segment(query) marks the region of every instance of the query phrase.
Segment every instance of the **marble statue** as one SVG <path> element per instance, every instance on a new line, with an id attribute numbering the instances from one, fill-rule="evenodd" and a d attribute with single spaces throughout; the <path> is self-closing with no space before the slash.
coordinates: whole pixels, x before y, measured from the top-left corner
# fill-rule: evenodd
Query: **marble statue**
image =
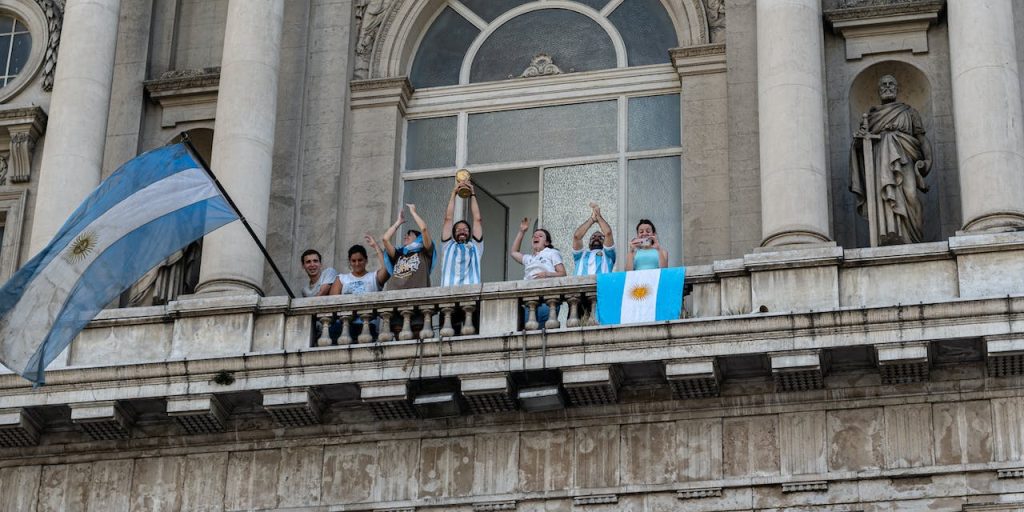
<path id="1" fill-rule="evenodd" d="M 856 197 L 858 213 L 868 218 L 871 235 L 871 246 L 917 243 L 923 240 L 923 217 L 922 194 L 929 191 L 925 179 L 932 166 L 932 153 L 919 112 L 912 107 L 897 100 L 899 84 L 893 75 L 884 75 L 879 79 L 878 88 L 881 104 L 872 107 L 864 114 L 859 128 L 855 134 L 851 151 L 851 178 L 850 189 Z"/>

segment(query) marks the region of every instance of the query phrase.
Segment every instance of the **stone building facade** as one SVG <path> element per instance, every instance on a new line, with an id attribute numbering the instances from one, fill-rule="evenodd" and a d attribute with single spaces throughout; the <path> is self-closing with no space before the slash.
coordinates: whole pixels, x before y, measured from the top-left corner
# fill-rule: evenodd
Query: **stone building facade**
<path id="1" fill-rule="evenodd" d="M 177 255 L 99 316 L 49 368 L 41 389 L 0 370 L 0 510 L 236 510 L 534 512 L 1024 510 L 1024 28 L 1024 4 L 1011 0 L 0 0 L 0 185 L 0 280 L 43 247 L 85 195 L 125 160 L 189 134 L 295 287 L 305 279 L 297 257 L 311 246 L 341 270 L 348 246 L 386 228 L 402 204 L 415 202 L 437 232 L 456 169 L 469 167 L 479 188 L 487 232 L 483 285 L 290 300 L 241 226 L 226 227 Z M 653 218 L 674 265 L 687 265 L 687 295 L 681 320 L 625 326 L 597 326 L 591 310 L 597 296 L 592 276 L 525 282 L 505 254 L 521 217 L 540 220 L 564 249 L 591 201 L 598 201 L 623 244 L 639 218 Z M 924 177 L 900 190 L 921 200 L 921 237 L 917 243 L 882 245 L 850 194 L 851 166 L 877 133 L 858 133 L 888 75 L 919 122 L 909 137 L 926 136 L 929 152 L 898 154 Z M 416 312 L 436 316 L 436 325 L 379 337 L 349 335 L 353 318 L 411 318 Z M 562 316 L 541 326 L 521 309 L 564 304 Z M 335 339 L 326 328 L 336 318 L 347 328 Z"/>

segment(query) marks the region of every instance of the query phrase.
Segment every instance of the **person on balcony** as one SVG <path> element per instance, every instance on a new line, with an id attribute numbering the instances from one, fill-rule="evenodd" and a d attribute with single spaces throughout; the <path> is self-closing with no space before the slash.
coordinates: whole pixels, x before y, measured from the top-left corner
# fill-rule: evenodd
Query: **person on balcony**
<path id="1" fill-rule="evenodd" d="M 573 234 L 573 249 L 572 256 L 575 264 L 574 275 L 580 276 L 611 272 L 614 267 L 616 259 L 616 253 L 612 231 L 610 226 L 601 214 L 600 207 L 595 203 L 589 203 L 592 210 L 591 216 L 578 227 Z M 589 239 L 587 248 L 583 248 L 583 238 L 587 232 L 594 224 L 598 224 L 599 230 L 593 232 Z"/>
<path id="2" fill-rule="evenodd" d="M 384 233 L 382 242 L 387 253 L 385 260 L 385 266 L 390 276 L 384 287 L 384 291 L 429 287 L 431 286 L 430 275 L 433 266 L 434 246 L 425 221 L 418 215 L 415 204 L 407 204 L 410 213 L 419 230 L 410 229 L 404 233 L 401 247 L 393 247 L 391 240 L 398 229 L 405 223 L 404 210 L 400 211 L 394 224 Z"/>
<path id="3" fill-rule="evenodd" d="M 625 264 L 625 271 L 668 268 L 668 251 L 660 245 L 653 222 L 648 219 L 641 219 L 638 223 L 636 229 L 636 236 L 630 242 Z"/>
<path id="4" fill-rule="evenodd" d="M 384 264 L 384 256 L 379 246 L 368 232 L 364 237 L 368 245 L 375 250 L 379 266 L 375 272 L 367 271 L 368 254 L 364 246 L 357 244 L 350 247 L 348 253 L 350 272 L 345 274 L 339 274 L 332 285 L 330 291 L 330 295 L 358 295 L 381 290 L 389 276 Z M 352 336 L 358 336 L 363 330 L 363 319 L 358 317 L 351 320 Z M 378 320 L 374 319 L 371 323 L 371 335 L 376 337 Z"/>
<path id="5" fill-rule="evenodd" d="M 322 268 L 321 255 L 316 249 L 308 249 L 302 253 L 300 260 L 303 268 L 306 273 L 309 280 L 307 285 L 303 287 L 301 291 L 302 297 L 311 297 L 327 295 L 330 292 L 332 284 L 335 280 L 337 273 L 333 267 Z"/>
<path id="6" fill-rule="evenodd" d="M 483 230 L 480 209 L 472 183 L 468 180 L 458 182 L 451 192 L 445 215 L 442 231 L 442 253 L 441 286 L 455 286 L 477 284 L 481 283 L 481 259 L 483 251 Z M 456 197 L 461 192 L 469 197 L 472 225 L 464 219 L 453 223 Z"/>
<path id="7" fill-rule="evenodd" d="M 524 279 L 529 280 L 567 276 L 560 252 L 553 247 L 551 236 L 547 229 L 539 228 L 534 230 L 531 242 L 532 253 L 524 255 L 520 250 L 524 236 L 529 227 L 529 218 L 524 218 L 520 224 L 518 233 L 510 249 L 510 256 L 516 261 L 524 265 Z M 540 305 L 537 309 L 537 320 L 542 326 L 548 318 L 549 310 L 548 305 Z M 559 314 L 556 308 L 555 315 Z"/>

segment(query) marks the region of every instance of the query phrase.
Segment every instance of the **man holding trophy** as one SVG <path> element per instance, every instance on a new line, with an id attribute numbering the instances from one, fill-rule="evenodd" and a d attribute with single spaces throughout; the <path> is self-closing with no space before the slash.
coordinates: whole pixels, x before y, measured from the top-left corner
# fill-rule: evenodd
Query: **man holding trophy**
<path id="1" fill-rule="evenodd" d="M 483 231 L 481 214 L 474 187 L 470 180 L 469 170 L 461 169 L 456 174 L 456 184 L 451 193 L 447 207 L 442 230 L 442 286 L 456 286 L 481 283 L 481 259 L 483 251 Z M 454 221 L 456 196 L 469 200 L 472 225 L 465 220 Z"/>

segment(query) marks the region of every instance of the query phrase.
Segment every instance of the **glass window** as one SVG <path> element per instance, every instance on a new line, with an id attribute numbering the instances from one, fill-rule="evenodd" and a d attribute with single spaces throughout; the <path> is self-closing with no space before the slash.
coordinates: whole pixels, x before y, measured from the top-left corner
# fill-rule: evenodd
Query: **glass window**
<path id="1" fill-rule="evenodd" d="M 27 27 L 22 23 L 13 17 L 0 15 L 0 73 L 0 87 L 6 86 L 22 71 L 30 55 L 32 39 Z"/>
<path id="2" fill-rule="evenodd" d="M 520 5 L 527 3 L 532 0 L 461 0 L 462 4 L 470 8 L 474 13 L 485 21 L 490 22 L 502 14 Z"/>
<path id="3" fill-rule="evenodd" d="M 682 253 L 681 226 L 681 159 L 677 156 L 672 157 L 630 160 L 628 164 L 627 177 L 627 233 L 621 237 L 623 245 L 635 236 L 635 225 L 641 219 L 649 219 L 654 223 L 660 243 L 669 251 L 669 266 L 680 266 Z"/>
<path id="4" fill-rule="evenodd" d="M 425 35 L 417 51 L 410 74 L 410 82 L 417 88 L 458 84 L 461 67 L 466 52 L 480 32 L 474 25 L 447 6 L 435 20 Z"/>
<path id="5" fill-rule="evenodd" d="M 522 14 L 499 27 L 481 46 L 472 64 L 470 82 L 496 81 L 520 76 L 536 55 L 543 53 L 552 57 L 554 64 L 564 72 L 582 72 L 616 67 L 616 55 L 611 39 L 606 31 L 592 19 L 576 12 L 560 9 L 543 9 Z"/>
<path id="6" fill-rule="evenodd" d="M 619 31 L 626 45 L 629 66 L 638 66 L 670 62 L 668 50 L 678 45 L 674 27 L 660 0 L 625 0 L 607 17 Z"/>
<path id="7" fill-rule="evenodd" d="M 680 99 L 679 94 L 630 98 L 628 104 L 628 151 L 636 151 L 666 148 L 679 146 L 681 141 L 680 128 Z"/>
<path id="8" fill-rule="evenodd" d="M 455 167 L 456 149 L 457 116 L 412 120 L 408 121 L 406 160 L 406 170 L 414 170 L 448 167 Z"/>
<path id="9" fill-rule="evenodd" d="M 533 161 L 558 158 L 612 154 L 617 152 L 617 101 L 596 102 L 469 115 L 468 132 L 469 164 L 479 164 L 518 161 Z"/>

